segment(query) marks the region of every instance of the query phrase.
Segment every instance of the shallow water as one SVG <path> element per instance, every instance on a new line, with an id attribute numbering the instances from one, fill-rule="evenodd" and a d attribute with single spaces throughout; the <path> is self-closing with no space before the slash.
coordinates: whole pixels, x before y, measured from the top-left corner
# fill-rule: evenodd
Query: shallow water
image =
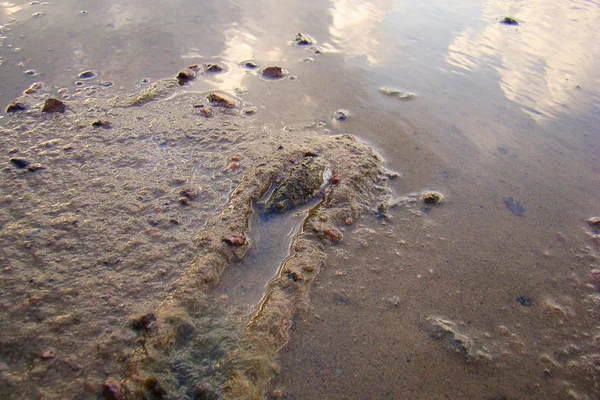
<path id="1" fill-rule="evenodd" d="M 217 62 L 228 67 L 224 73 L 207 75 L 181 88 L 185 91 L 229 90 L 257 108 L 253 123 L 265 131 L 245 135 L 243 123 L 235 140 L 201 149 L 189 147 L 183 135 L 169 139 L 168 115 L 132 149 L 133 160 L 124 159 L 118 141 L 98 140 L 92 131 L 72 140 L 79 145 L 81 176 L 53 181 L 47 191 L 64 191 L 70 179 L 93 179 L 109 193 L 136 190 L 150 204 L 144 209 L 122 207 L 121 214 L 112 211 L 110 202 L 96 215 L 95 199 L 76 199 L 47 211 L 18 205 L 21 194 L 3 193 L 3 234 L 7 242 L 34 232 L 36 219 L 47 222 L 56 248 L 40 259 L 17 259 L 19 253 L 4 252 L 2 301 L 6 319 L 16 320 L 33 311 L 11 308 L 15 302 L 32 301 L 39 293 L 15 293 L 10 270 L 24 271 L 25 264 L 39 262 L 39 275 L 68 275 L 64 253 L 77 259 L 76 234 L 65 227 L 64 212 L 89 214 L 72 220 L 92 221 L 95 234 L 109 254 L 93 256 L 106 264 L 101 289 L 82 281 L 97 300 L 123 307 L 119 314 L 103 315 L 114 327 L 88 323 L 85 333 L 96 332 L 103 367 L 66 361 L 49 376 L 25 345 L 18 353 L 2 353 L 3 382 L 23 382 L 42 398 L 61 398 L 60 386 L 47 377 L 73 373 L 73 382 L 63 396 L 98 393 L 104 378 L 120 373 L 136 339 L 125 320 L 161 302 L 183 266 L 194 258 L 193 238 L 210 216 L 220 213 L 246 169 L 223 174 L 232 154 L 261 154 L 245 139 L 269 138 L 273 130 L 293 141 L 295 132 L 353 133 L 383 154 L 386 167 L 402 175 L 389 183 L 398 202 L 383 220 L 370 213 L 343 229 L 344 241 L 326 249 L 327 263 L 312 285 L 310 307 L 295 317 L 289 344 L 280 351 L 281 370 L 272 382 L 268 395 L 295 398 L 597 398 L 600 361 L 597 284 L 590 273 L 598 267 L 599 238 L 586 221 L 599 213 L 600 46 L 594 36 L 600 20 L 600 4 L 594 1 L 512 2 L 486 0 L 418 3 L 399 1 L 222 2 L 201 4 L 185 1 L 166 3 L 98 1 L 0 3 L 0 103 L 6 105 L 34 82 L 43 81 L 53 95 L 80 99 L 113 96 L 146 88 L 150 83 L 196 63 Z M 274 234 L 283 239 L 275 245 L 251 247 L 237 268 L 256 262 L 270 265 L 263 276 L 251 278 L 256 290 L 266 284 L 288 252 L 295 223 Z M 39 139 L 23 139 L 14 131 L 6 132 L 5 161 L 12 146 L 32 147 L 30 151 L 53 160 L 52 145 L 39 145 L 56 137 L 69 144 L 56 127 L 38 128 Z M 211 193 L 208 199 L 184 212 L 171 206 L 155 211 L 164 198 L 176 203 L 180 187 L 171 180 L 178 177 Z M 246 60 L 284 67 L 295 80 L 267 81 L 237 64 Z M 234 303 L 235 294 L 227 286 L 239 287 L 233 264 L 213 292 Z M 432 188 L 446 195 L 441 206 L 423 206 L 418 194 Z M 57 303 L 48 303 L 26 318 L 60 318 Z M 290 43 L 299 31 L 315 39 L 321 53 Z M 113 238 L 105 223 L 133 215 Z M 416 94 L 405 100 L 380 92 L 382 86 Z M 30 377 L 10 370 L 24 357 L 29 360 Z M 123 170 L 117 177 L 103 169 L 103 156 Z M 474 342 L 472 354 L 454 340 L 459 334 Z M 143 267 L 155 257 L 167 264 L 151 272 Z M 340 108 L 350 111 L 347 120 L 335 121 L 332 114 Z M 455 331 L 453 339 L 434 322 L 442 320 Z M 498 23 L 505 15 L 515 16 L 518 27 Z M 4 187 L 15 191 L 11 175 L 3 173 Z M 97 78 L 80 79 L 80 72 L 94 70 Z M 51 343 L 54 330 L 48 329 L 41 341 Z M 132 276 L 125 283 L 118 274 L 120 267 Z M 37 274 L 19 278 L 40 285 Z M 60 296 L 73 296 L 66 280 Z M 256 292 L 240 301 L 256 305 Z M 262 234 L 260 230 L 251 223 L 249 237 Z M 165 232 L 172 236 L 172 246 L 163 246 Z M 81 272 L 80 280 L 91 280 L 93 272 Z M 6 343 L 19 347 L 5 331 Z M 91 306 L 77 315 L 92 315 Z M 150 228 L 139 240 L 131 237 Z M 9 234 L 6 227 L 20 221 Z M 54 324 L 73 324 L 63 318 Z"/>

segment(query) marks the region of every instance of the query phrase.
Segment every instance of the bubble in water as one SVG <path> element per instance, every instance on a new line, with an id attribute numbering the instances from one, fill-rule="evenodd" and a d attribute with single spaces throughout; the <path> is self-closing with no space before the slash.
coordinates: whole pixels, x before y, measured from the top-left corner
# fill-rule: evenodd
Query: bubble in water
<path id="1" fill-rule="evenodd" d="M 24 72 L 24 75 L 27 76 L 33 76 L 37 75 L 37 74 L 35 70 L 28 70 Z"/>
<path id="2" fill-rule="evenodd" d="M 100 82 L 99 85 L 103 87 L 110 87 L 114 85 L 114 83 L 110 81 L 102 81 L 104 82 Z"/>
<path id="3" fill-rule="evenodd" d="M 42 12 L 35 12 L 34 14 L 33 12 L 33 17 L 38 17 L 38 18 L 44 15 L 44 13 Z"/>
<path id="4" fill-rule="evenodd" d="M 16 53 L 20 52 L 22 50 L 19 48 L 15 48 L 13 51 Z"/>
<path id="5" fill-rule="evenodd" d="M 76 87 L 81 87 L 85 84 L 84 83 L 80 81 L 76 81 L 75 84 Z"/>

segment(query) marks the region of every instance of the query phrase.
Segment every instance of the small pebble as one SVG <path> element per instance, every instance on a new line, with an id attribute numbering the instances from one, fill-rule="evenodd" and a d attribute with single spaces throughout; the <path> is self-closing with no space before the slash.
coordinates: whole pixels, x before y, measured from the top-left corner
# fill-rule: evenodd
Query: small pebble
<path id="1" fill-rule="evenodd" d="M 220 94 L 213 92 L 207 96 L 208 101 L 212 103 L 213 105 L 228 108 L 235 108 L 237 105 L 237 101 L 233 98 L 229 96 L 224 94 Z"/>
<path id="2" fill-rule="evenodd" d="M 285 74 L 285 70 L 282 68 L 278 66 L 271 66 L 264 68 L 261 72 L 261 76 L 264 78 L 268 79 L 273 80 L 281 79 Z"/>
<path id="3" fill-rule="evenodd" d="M 245 235 L 233 233 L 222 238 L 222 241 L 230 245 L 235 246 L 242 246 L 246 241 Z"/>
<path id="4" fill-rule="evenodd" d="M 55 357 L 56 356 L 56 352 L 53 350 L 48 350 L 42 354 L 42 359 L 46 360 L 47 359 L 51 359 Z"/>
<path id="5" fill-rule="evenodd" d="M 423 202 L 426 204 L 440 204 L 443 200 L 443 195 L 440 193 L 436 191 L 428 191 L 423 193 L 422 198 Z"/>
<path id="6" fill-rule="evenodd" d="M 347 118 L 349 114 L 349 113 L 347 110 L 343 109 L 339 109 L 333 113 L 333 118 L 338 121 L 345 121 Z"/>
<path id="7" fill-rule="evenodd" d="M 505 16 L 500 22 L 501 24 L 508 25 L 519 25 L 519 22 L 514 18 L 509 16 Z"/>

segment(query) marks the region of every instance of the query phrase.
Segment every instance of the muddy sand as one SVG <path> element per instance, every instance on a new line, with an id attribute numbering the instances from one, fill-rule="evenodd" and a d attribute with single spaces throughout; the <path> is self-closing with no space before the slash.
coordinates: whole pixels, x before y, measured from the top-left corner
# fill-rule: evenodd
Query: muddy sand
<path id="1" fill-rule="evenodd" d="M 181 93 L 175 79 L 165 79 L 134 95 L 108 99 L 93 97 L 65 102 L 48 111 L 48 94 L 39 88 L 14 101 L 25 110 L 13 110 L 3 129 L 2 151 L 6 158 L 2 182 L 2 253 L 3 273 L 2 310 L 6 328 L 2 330 L 3 390 L 16 398 L 78 398 L 118 389 L 124 397 L 169 398 L 198 398 L 202 396 L 261 398 L 266 383 L 276 371 L 276 353 L 288 340 L 290 326 L 298 311 L 307 309 L 310 284 L 325 262 L 324 248 L 342 241 L 342 230 L 391 196 L 385 182 L 396 175 L 383 169 L 381 156 L 352 136 L 308 132 L 269 131 L 257 126 L 241 112 L 241 101 L 226 93 Z M 302 214 L 297 234 L 285 239 L 290 253 L 281 265 L 271 264 L 271 276 L 259 286 L 259 295 L 269 285 L 260 303 L 241 312 L 227 305 L 228 295 L 210 296 L 224 269 L 235 269 L 252 243 L 248 233 L 250 215 L 292 214 L 311 201 Z"/>

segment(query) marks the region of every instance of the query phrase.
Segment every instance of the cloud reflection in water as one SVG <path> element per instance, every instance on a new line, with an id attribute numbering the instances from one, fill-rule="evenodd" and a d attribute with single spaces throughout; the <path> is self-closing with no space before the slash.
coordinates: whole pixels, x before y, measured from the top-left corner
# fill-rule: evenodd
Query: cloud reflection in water
<path id="1" fill-rule="evenodd" d="M 600 55 L 600 46 L 595 36 L 596 27 L 600 25 L 600 8 L 595 2 L 572 0 L 553 2 L 537 0 L 515 5 L 496 0 L 489 0 L 483 5 L 482 18 L 491 22 L 479 31 L 468 27 L 458 34 L 450 46 L 446 60 L 450 64 L 464 71 L 476 70 L 486 64 L 492 66 L 500 76 L 500 86 L 507 98 L 517 103 L 538 122 L 554 118 L 559 112 L 578 111 L 588 106 L 589 102 L 583 88 L 598 87 L 597 62 Z M 506 26 L 497 22 L 504 15 L 513 15 L 522 23 L 518 26 Z"/>

